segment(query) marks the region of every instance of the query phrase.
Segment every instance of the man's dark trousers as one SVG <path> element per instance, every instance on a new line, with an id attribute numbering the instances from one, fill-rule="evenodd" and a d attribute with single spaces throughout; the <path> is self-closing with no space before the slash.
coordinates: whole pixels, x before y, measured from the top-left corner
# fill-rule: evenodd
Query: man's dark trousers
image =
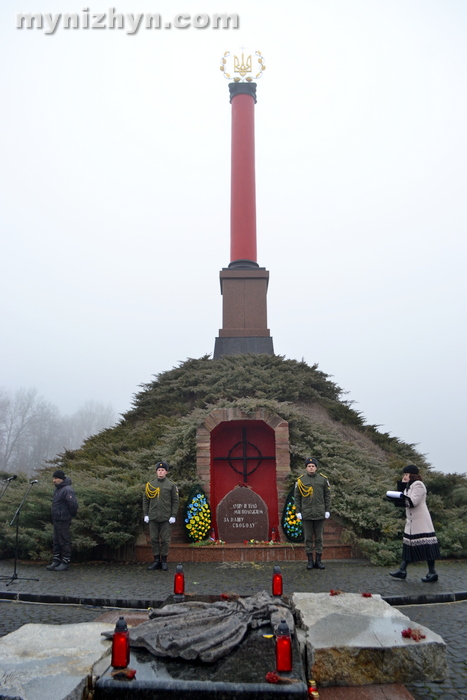
<path id="1" fill-rule="evenodd" d="M 154 556 L 167 556 L 169 551 L 170 535 L 170 526 L 168 521 L 159 522 L 151 520 L 149 524 L 150 536 L 152 551 Z"/>
<path id="2" fill-rule="evenodd" d="M 322 554 L 323 550 L 323 540 L 324 520 L 302 520 L 305 540 L 305 550 L 307 554 L 312 554 L 314 548 L 317 554 Z M 313 548 L 313 537 L 315 545 Z"/>
<path id="3" fill-rule="evenodd" d="M 70 534 L 71 520 L 53 521 L 54 530 L 53 541 L 53 558 L 56 560 L 60 560 L 69 563 L 71 558 L 71 539 Z"/>

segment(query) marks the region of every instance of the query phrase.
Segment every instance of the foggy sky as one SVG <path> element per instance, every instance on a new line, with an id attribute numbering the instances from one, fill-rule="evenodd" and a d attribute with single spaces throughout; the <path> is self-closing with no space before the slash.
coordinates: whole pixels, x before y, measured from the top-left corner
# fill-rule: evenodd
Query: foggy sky
<path id="1" fill-rule="evenodd" d="M 276 354 L 317 364 L 343 388 L 369 422 L 417 446 L 437 470 L 464 472 L 463 447 L 466 385 L 465 276 L 467 136 L 466 53 L 467 4 L 462 0 L 297 0 L 293 2 L 230 0 L 177 1 L 121 0 L 113 5 L 117 12 L 159 12 L 168 19 L 181 12 L 237 12 L 240 29 L 141 29 L 133 36 L 118 30 L 16 30 L 16 12 L 56 13 L 109 10 L 109 4 L 96 0 L 88 5 L 72 0 L 3 0 L 0 11 L 1 144 L 0 229 L 2 237 L 0 387 L 33 387 L 68 414 L 90 399 L 112 404 L 120 414 L 128 409 L 139 385 L 188 358 L 211 353 L 222 322 L 219 271 L 229 263 L 230 111 L 227 83 L 218 68 L 224 51 L 245 47 L 263 52 L 267 68 L 257 87 L 256 132 L 258 263 L 269 270 L 268 317 Z"/>

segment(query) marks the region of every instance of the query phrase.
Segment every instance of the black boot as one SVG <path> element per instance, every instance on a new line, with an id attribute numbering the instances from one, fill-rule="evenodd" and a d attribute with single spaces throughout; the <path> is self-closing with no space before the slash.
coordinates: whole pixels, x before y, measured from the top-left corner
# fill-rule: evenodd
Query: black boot
<path id="1" fill-rule="evenodd" d="M 65 571 L 69 569 L 70 559 L 66 559 L 64 557 L 61 561 L 61 563 L 53 570 L 56 571 Z"/>
<path id="2" fill-rule="evenodd" d="M 162 560 L 161 567 L 162 571 L 167 571 L 168 569 L 167 559 L 167 555 L 162 555 L 161 560 Z"/>
<path id="3" fill-rule="evenodd" d="M 426 576 L 422 578 L 421 577 L 422 582 L 436 582 L 438 579 L 438 575 L 435 570 L 435 562 L 433 561 L 427 561 L 428 566 L 429 570 Z"/>
<path id="4" fill-rule="evenodd" d="M 316 557 L 314 565 L 314 567 L 324 571 L 325 567 L 321 560 L 321 553 L 316 553 Z"/>
<path id="5" fill-rule="evenodd" d="M 161 565 L 160 556 L 158 555 L 156 556 L 154 556 L 154 562 L 147 567 L 147 570 L 154 570 L 161 569 Z"/>
<path id="6" fill-rule="evenodd" d="M 406 572 L 408 562 L 404 560 L 402 560 L 398 570 L 394 572 L 390 572 L 390 575 L 394 578 L 405 580 L 407 575 L 407 570 Z"/>
<path id="7" fill-rule="evenodd" d="M 313 569 L 313 554 L 311 553 L 307 553 L 308 561 L 306 569 L 309 570 Z"/>
<path id="8" fill-rule="evenodd" d="M 61 563 L 61 560 L 59 559 L 54 558 L 51 564 L 46 567 L 47 570 L 52 571 L 59 567 Z"/>

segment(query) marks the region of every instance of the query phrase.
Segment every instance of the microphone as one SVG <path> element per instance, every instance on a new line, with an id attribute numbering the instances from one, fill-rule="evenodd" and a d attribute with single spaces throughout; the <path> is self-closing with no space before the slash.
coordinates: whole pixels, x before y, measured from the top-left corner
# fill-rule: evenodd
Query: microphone
<path id="1" fill-rule="evenodd" d="M 7 482 L 17 479 L 17 475 L 14 475 L 6 479 Z"/>
<path id="2" fill-rule="evenodd" d="M 31 485 L 38 483 L 38 480 L 34 480 L 30 482 L 30 486 Z"/>

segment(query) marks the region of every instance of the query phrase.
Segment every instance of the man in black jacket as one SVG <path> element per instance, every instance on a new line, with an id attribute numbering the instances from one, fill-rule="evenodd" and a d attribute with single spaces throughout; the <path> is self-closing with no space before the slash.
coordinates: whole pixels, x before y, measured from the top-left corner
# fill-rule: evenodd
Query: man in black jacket
<path id="1" fill-rule="evenodd" d="M 66 571 L 69 567 L 71 556 L 71 540 L 70 533 L 71 519 L 76 516 L 78 509 L 78 504 L 76 496 L 71 484 L 71 480 L 66 476 L 62 470 L 59 469 L 54 472 L 52 480 L 55 486 L 52 505 L 52 517 L 54 529 L 53 544 L 53 562 L 46 569 L 52 571 Z"/>

